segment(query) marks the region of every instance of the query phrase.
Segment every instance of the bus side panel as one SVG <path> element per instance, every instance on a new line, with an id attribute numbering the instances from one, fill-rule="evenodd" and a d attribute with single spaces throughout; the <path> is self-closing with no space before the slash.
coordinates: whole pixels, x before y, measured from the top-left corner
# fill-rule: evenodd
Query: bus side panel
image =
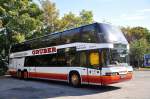
<path id="1" fill-rule="evenodd" d="M 20 58 L 15 58 L 10 60 L 9 67 L 9 71 L 10 75 L 15 76 L 16 76 L 18 70 L 23 70 L 24 68 L 24 57 Z"/>
<path id="2" fill-rule="evenodd" d="M 101 83 L 101 70 L 97 69 L 94 69 L 88 68 L 88 74 L 89 84 L 95 84 L 100 85 Z"/>
<path id="3" fill-rule="evenodd" d="M 65 80 L 67 80 L 67 74 L 68 76 L 67 71 L 67 67 L 36 67 L 36 72 L 32 72 L 32 70 L 30 73 L 32 78 L 33 77 L 39 78 L 50 79 Z"/>
<path id="4" fill-rule="evenodd" d="M 28 77 L 31 78 L 36 78 L 37 77 L 36 72 L 36 67 L 34 66 L 30 67 L 26 67 L 26 68 L 28 72 Z"/>
<path id="5" fill-rule="evenodd" d="M 10 75 L 15 77 L 17 72 L 16 64 L 15 63 L 15 59 L 11 59 L 10 58 L 9 63 L 8 71 Z"/>

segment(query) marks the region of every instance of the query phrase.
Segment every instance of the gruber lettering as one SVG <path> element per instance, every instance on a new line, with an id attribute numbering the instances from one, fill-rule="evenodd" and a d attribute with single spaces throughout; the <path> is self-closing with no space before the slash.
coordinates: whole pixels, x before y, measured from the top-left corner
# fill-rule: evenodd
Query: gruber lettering
<path id="1" fill-rule="evenodd" d="M 35 55 L 47 54 L 52 53 L 56 53 L 57 51 L 56 47 L 48 47 L 50 48 L 46 48 L 36 49 L 32 51 L 32 54 Z"/>

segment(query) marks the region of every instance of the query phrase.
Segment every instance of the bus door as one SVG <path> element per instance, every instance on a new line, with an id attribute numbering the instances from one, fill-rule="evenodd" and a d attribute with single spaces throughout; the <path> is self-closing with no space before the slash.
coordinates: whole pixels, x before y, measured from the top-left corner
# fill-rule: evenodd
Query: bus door
<path id="1" fill-rule="evenodd" d="M 98 50 L 92 50 L 94 51 L 89 51 L 88 54 L 88 63 L 89 61 L 88 66 L 89 64 L 88 69 L 88 73 L 87 73 L 89 81 L 89 84 L 100 84 L 101 82 L 101 77 L 100 79 L 101 71 L 100 67 L 101 68 L 100 66 L 101 58 L 100 56 L 101 56 Z"/>

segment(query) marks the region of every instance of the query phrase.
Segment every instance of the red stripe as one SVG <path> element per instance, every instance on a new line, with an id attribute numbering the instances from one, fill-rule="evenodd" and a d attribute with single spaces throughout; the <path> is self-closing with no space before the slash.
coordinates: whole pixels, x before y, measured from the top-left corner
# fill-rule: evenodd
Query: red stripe
<path id="1" fill-rule="evenodd" d="M 51 73 L 45 73 L 33 72 L 29 72 L 29 77 L 33 77 L 34 79 L 34 77 L 43 78 L 50 79 L 54 79 L 67 80 L 67 74 L 63 74 Z"/>
<path id="2" fill-rule="evenodd" d="M 82 80 L 82 82 L 86 82 L 100 84 L 104 84 L 104 85 L 116 83 L 129 80 L 132 79 L 132 73 L 127 73 L 125 77 L 123 78 L 120 77 L 120 75 L 110 76 L 91 76 L 83 75 L 81 76 Z M 42 78 L 49 79 L 64 80 L 68 80 L 68 75 L 66 74 L 49 73 L 45 73 L 33 72 L 29 72 L 29 77 L 34 78 Z M 16 76 L 16 73 L 18 72 L 14 71 L 9 71 L 9 74 L 13 76 Z"/>
<path id="3" fill-rule="evenodd" d="M 107 84 L 111 84 L 120 82 L 124 81 L 128 81 L 128 80 L 132 79 L 132 73 L 127 73 L 124 78 L 120 78 L 122 77 L 120 75 L 112 76 L 102 76 L 102 84 L 106 85 Z"/>
<path id="4" fill-rule="evenodd" d="M 116 83 L 120 81 L 120 76 L 118 75 L 114 76 L 102 76 L 102 84 L 104 84 L 104 85 Z"/>
<path id="5" fill-rule="evenodd" d="M 82 82 L 86 82 L 100 84 L 104 84 L 104 85 L 116 83 L 129 80 L 132 79 L 132 73 L 127 73 L 129 74 L 126 74 L 124 78 L 121 78 L 120 75 L 110 76 L 89 76 L 83 75 L 82 78 Z"/>
<path id="6" fill-rule="evenodd" d="M 8 72 L 10 75 L 15 77 L 17 73 L 16 71 L 8 71 Z"/>
<path id="7" fill-rule="evenodd" d="M 100 85 L 102 78 L 101 80 L 101 76 L 94 76 L 88 75 L 90 76 L 84 75 L 82 77 L 82 82 L 86 82 L 95 83 L 99 83 Z"/>

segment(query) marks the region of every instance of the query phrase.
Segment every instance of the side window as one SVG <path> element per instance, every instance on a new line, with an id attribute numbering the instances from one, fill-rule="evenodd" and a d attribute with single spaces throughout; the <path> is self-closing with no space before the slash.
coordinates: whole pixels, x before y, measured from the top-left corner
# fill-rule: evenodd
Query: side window
<path id="1" fill-rule="evenodd" d="M 78 53 L 67 53 L 66 57 L 67 59 L 67 66 L 79 66 L 79 62 L 77 61 L 79 61 L 78 58 Z"/>
<path id="2" fill-rule="evenodd" d="M 51 34 L 52 38 L 50 41 L 47 42 L 51 43 L 48 45 L 53 46 L 54 46 L 60 43 L 60 33 L 52 35 Z"/>
<path id="3" fill-rule="evenodd" d="M 61 36 L 61 43 L 63 44 L 76 42 L 80 42 L 80 28 L 78 29 L 74 29 L 63 32 Z"/>
<path id="4" fill-rule="evenodd" d="M 46 66 L 53 67 L 58 66 L 57 59 L 57 55 L 55 54 L 48 54 L 47 57 L 48 55 L 47 59 L 47 63 L 48 65 Z"/>
<path id="5" fill-rule="evenodd" d="M 82 42 L 91 43 L 95 43 L 97 40 L 96 35 L 95 31 L 96 33 L 96 30 L 94 26 L 95 25 L 91 25 L 83 27 L 81 34 L 81 36 Z"/>
<path id="6" fill-rule="evenodd" d="M 31 67 L 29 66 L 33 67 L 31 66 L 44 67 L 61 67 L 65 66 L 63 67 L 72 66 L 79 66 L 78 57 L 77 58 L 78 54 L 76 52 L 74 46 L 73 48 L 65 49 L 58 50 L 58 53 L 56 54 L 38 55 L 36 56 L 27 56 L 25 59 L 25 63 L 24 63 L 27 68 L 27 66 Z"/>
<path id="7" fill-rule="evenodd" d="M 24 63 L 26 67 L 29 66 L 30 67 L 34 66 L 41 67 L 56 67 L 63 66 L 67 66 L 65 55 L 61 54 L 46 54 L 48 55 L 43 55 L 33 56 L 29 56 L 25 58 L 25 63 Z"/>
<path id="8" fill-rule="evenodd" d="M 31 47 L 29 43 L 24 43 L 24 50 L 31 50 Z"/>
<path id="9" fill-rule="evenodd" d="M 87 66 L 87 56 L 86 52 L 81 52 L 80 55 L 80 65 L 83 66 Z"/>
<path id="10" fill-rule="evenodd" d="M 12 48 L 12 52 L 19 52 L 24 50 L 24 46 L 26 45 L 22 44 L 15 44 L 17 45 L 13 45 Z"/>
<path id="11" fill-rule="evenodd" d="M 108 53 L 109 53 L 107 49 L 102 49 L 101 53 L 102 65 L 103 66 L 107 66 L 109 64 Z"/>
<path id="12" fill-rule="evenodd" d="M 30 66 L 28 67 L 36 66 L 35 62 L 36 63 L 34 56 L 27 56 L 26 58 L 25 56 L 25 61 L 24 66 L 26 67 Z"/>
<path id="13" fill-rule="evenodd" d="M 41 45 L 40 43 L 41 47 L 55 46 L 59 44 L 60 42 L 60 34 L 62 33 L 59 33 L 50 35 L 47 36 L 42 38 L 41 41 Z"/>
<path id="14" fill-rule="evenodd" d="M 70 66 L 68 67 L 73 66 L 79 66 L 78 57 L 78 53 L 76 53 L 76 48 L 75 47 L 71 47 L 69 48 L 59 49 L 58 51 L 59 55 L 58 53 L 58 59 L 61 60 L 57 62 L 60 62 L 60 65 L 65 64 L 62 66 Z"/>
<path id="15" fill-rule="evenodd" d="M 58 54 L 57 57 L 57 65 L 60 66 L 67 66 L 67 61 L 65 55 L 65 53 L 60 53 L 62 54 Z"/>
<path id="16" fill-rule="evenodd" d="M 30 41 L 31 45 L 31 48 L 34 49 L 39 48 L 40 42 L 40 40 L 36 41 L 38 40 L 32 40 L 34 41 Z"/>

